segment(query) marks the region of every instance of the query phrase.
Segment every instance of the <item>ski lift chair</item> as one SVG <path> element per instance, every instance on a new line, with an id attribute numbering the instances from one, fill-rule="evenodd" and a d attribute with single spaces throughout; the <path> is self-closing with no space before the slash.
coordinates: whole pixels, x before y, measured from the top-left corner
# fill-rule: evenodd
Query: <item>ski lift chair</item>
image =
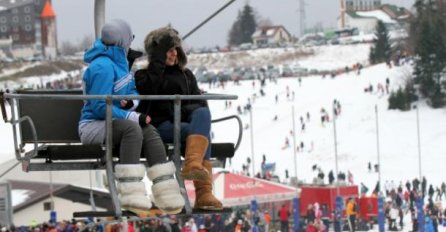
<path id="1" fill-rule="evenodd" d="M 107 115 L 106 126 L 111 129 L 111 105 L 114 96 L 90 96 L 82 95 L 82 90 L 20 90 L 13 93 L 0 93 L 0 106 L 4 122 L 12 124 L 15 153 L 16 158 L 21 164 L 24 172 L 37 171 L 52 171 L 89 170 L 106 169 L 106 175 L 114 212 L 75 212 L 73 217 L 97 217 L 112 216 L 119 217 L 129 213 L 121 211 L 114 179 L 113 168 L 115 164 L 119 162 L 119 149 L 112 147 L 111 138 L 111 130 L 107 130 L 106 144 L 90 145 L 81 144 L 78 132 L 78 123 L 83 105 L 83 100 L 92 99 L 106 99 L 107 105 Z M 212 155 L 211 159 L 215 165 L 224 167 L 227 158 L 232 158 L 241 141 L 242 131 L 242 123 L 238 116 L 234 115 L 212 121 L 220 122 L 232 119 L 237 121 L 239 129 L 236 143 L 211 143 Z M 170 156 L 177 168 L 176 176 L 181 188 L 185 189 L 185 185 L 179 174 L 181 166 L 179 129 L 175 130 L 174 143 L 167 145 Z M 139 99 L 154 99 L 161 98 L 165 100 L 169 99 L 175 102 L 175 124 L 179 125 L 181 98 L 194 99 L 194 96 L 186 96 L 177 95 L 173 96 L 139 96 Z M 199 95 L 200 99 L 214 100 L 227 99 L 237 99 L 235 95 Z M 186 202 L 183 214 L 199 213 L 192 210 L 185 190 L 181 191 Z M 11 115 L 9 120 L 6 110 L 6 102 L 8 102 L 11 109 Z"/>

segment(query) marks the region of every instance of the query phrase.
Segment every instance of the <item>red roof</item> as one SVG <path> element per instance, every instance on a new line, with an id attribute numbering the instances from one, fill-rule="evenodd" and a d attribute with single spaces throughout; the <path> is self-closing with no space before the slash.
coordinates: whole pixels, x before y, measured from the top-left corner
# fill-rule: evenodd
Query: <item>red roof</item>
<path id="1" fill-rule="evenodd" d="M 56 16 L 54 11 L 50 3 L 51 2 L 47 0 L 43 8 L 41 15 L 41 17 L 54 17 Z"/>
<path id="2" fill-rule="evenodd" d="M 297 192 L 296 188 L 286 185 L 242 175 L 227 172 L 213 173 L 213 179 L 214 195 L 222 202 L 225 207 L 244 205 L 249 205 L 252 199 L 256 199 L 258 203 L 268 202 L 289 200 L 297 196 Z M 192 181 L 185 181 L 185 185 L 189 198 L 193 203 L 195 200 L 195 189 Z"/>

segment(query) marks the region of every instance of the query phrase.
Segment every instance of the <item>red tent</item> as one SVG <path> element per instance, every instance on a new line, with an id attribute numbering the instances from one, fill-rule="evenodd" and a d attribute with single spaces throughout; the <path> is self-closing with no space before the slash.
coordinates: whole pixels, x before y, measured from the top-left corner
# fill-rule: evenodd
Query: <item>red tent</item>
<path id="1" fill-rule="evenodd" d="M 249 205 L 251 201 L 255 198 L 259 203 L 290 200 L 296 196 L 296 188 L 290 186 L 252 177 L 226 172 L 220 172 L 213 175 L 214 184 L 213 188 L 214 194 L 223 204 L 226 207 L 245 205 Z M 186 181 L 185 184 L 189 198 L 192 203 L 195 201 L 195 193 L 193 183 L 192 181 Z"/>

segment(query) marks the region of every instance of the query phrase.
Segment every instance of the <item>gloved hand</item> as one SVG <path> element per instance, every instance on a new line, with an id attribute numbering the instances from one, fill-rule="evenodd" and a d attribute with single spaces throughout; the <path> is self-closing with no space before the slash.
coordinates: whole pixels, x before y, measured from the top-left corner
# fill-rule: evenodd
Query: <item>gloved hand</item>
<path id="1" fill-rule="evenodd" d="M 139 125 L 143 128 L 150 123 L 151 119 L 148 115 L 141 113 L 139 116 Z"/>
<path id="2" fill-rule="evenodd" d="M 138 113 L 133 111 L 134 112 L 130 112 L 127 119 L 131 120 L 132 121 L 137 122 L 143 129 L 146 125 L 150 124 L 151 120 L 150 116 L 147 115 L 142 113 Z"/>
<path id="3" fill-rule="evenodd" d="M 133 100 L 129 99 L 124 99 L 120 101 L 120 104 L 122 109 L 127 109 L 125 110 L 131 109 L 134 105 Z"/>
<path id="4" fill-rule="evenodd" d="M 167 52 L 172 48 L 175 46 L 173 38 L 169 36 L 163 36 L 158 42 L 156 41 L 153 42 L 154 47 L 150 58 L 153 61 L 160 61 L 163 63 L 165 63 L 167 56 Z"/>

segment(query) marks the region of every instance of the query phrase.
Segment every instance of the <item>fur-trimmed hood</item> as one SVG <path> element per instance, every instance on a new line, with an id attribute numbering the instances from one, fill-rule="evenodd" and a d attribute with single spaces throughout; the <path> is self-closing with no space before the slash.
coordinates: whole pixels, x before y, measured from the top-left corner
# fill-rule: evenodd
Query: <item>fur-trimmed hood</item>
<path id="1" fill-rule="evenodd" d="M 165 37 L 169 37 L 173 40 L 173 44 L 176 46 L 178 54 L 177 56 L 178 58 L 178 66 L 182 69 L 184 69 L 187 63 L 187 58 L 185 53 L 182 47 L 182 41 L 180 37 L 179 36 L 178 31 L 170 27 L 162 27 L 164 28 L 159 28 L 150 32 L 146 37 L 144 41 L 144 44 L 145 50 L 148 56 L 149 61 L 149 63 L 151 58 L 153 49 L 155 45 L 154 46 L 154 42 L 159 43 L 161 39 Z"/>

